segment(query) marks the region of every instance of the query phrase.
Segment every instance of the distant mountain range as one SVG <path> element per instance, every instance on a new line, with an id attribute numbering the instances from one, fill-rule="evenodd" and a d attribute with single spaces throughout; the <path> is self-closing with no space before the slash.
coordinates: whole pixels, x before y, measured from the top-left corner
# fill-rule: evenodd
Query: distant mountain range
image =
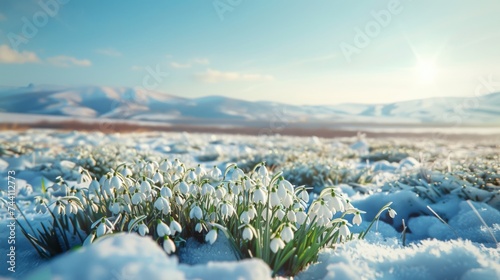
<path id="1" fill-rule="evenodd" d="M 142 91 L 134 88 L 118 87 L 99 87 L 95 86 L 79 87 L 37 86 L 31 85 L 27 87 L 15 88 L 0 87 L 0 112 L 64 116 L 78 118 L 104 118 L 177 123 L 185 123 L 196 122 L 202 124 L 210 123 L 245 124 L 259 123 L 273 121 L 277 123 L 290 122 L 303 123 L 310 122 L 321 123 L 358 122 L 371 123 L 375 122 L 384 123 L 458 124 L 500 124 L 500 92 L 481 96 L 466 98 L 453 97 L 424 99 L 384 104 L 352 104 L 300 106 L 265 101 L 253 102 L 219 96 L 210 96 L 199 98 L 185 98 L 152 91 Z"/>

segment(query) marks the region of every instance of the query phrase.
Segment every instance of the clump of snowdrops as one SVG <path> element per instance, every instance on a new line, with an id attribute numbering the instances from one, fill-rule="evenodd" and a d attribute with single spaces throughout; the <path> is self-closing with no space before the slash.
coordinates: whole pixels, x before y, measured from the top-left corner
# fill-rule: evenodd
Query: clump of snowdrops
<path id="1" fill-rule="evenodd" d="M 207 170 L 200 165 L 190 169 L 179 161 L 163 160 L 157 163 L 153 161 L 142 161 L 136 164 L 121 164 L 97 180 L 91 178 L 87 170 L 82 170 L 79 184 L 87 186 L 82 188 L 70 187 L 61 179 L 52 188 L 62 189 L 66 195 L 53 198 L 42 185 L 43 195 L 36 198 L 36 211 L 46 213 L 53 221 L 49 224 L 44 223 L 35 231 L 30 224 L 31 234 L 26 225 L 21 229 L 42 257 L 51 257 L 80 244 L 87 245 L 104 236 L 119 232 L 136 232 L 142 236 L 149 235 L 161 245 L 167 254 L 173 254 L 189 236 L 202 235 L 207 243 L 213 244 L 221 234 L 225 235 L 232 245 L 235 253 L 239 258 L 257 257 L 269 264 L 275 274 L 294 275 L 316 259 L 320 249 L 350 240 L 355 237 L 350 231 L 351 224 L 360 225 L 362 211 L 354 207 L 345 196 L 332 187 L 324 188 L 312 202 L 305 186 L 294 186 L 279 173 L 270 174 L 264 163 L 259 163 L 250 172 L 245 173 L 235 164 L 229 165 L 223 172 L 216 166 Z M 391 209 L 386 204 L 377 216 L 384 210 Z M 366 232 L 357 236 L 363 238 Z"/>

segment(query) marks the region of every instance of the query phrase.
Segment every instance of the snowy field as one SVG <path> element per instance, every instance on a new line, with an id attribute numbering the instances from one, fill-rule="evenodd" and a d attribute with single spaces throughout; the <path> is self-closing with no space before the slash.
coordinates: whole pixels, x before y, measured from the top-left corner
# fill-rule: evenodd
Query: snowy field
<path id="1" fill-rule="evenodd" d="M 48 130 L 0 131 L 1 210 L 0 215 L 2 268 L 0 277 L 19 279 L 266 279 L 274 277 L 301 279 L 500 279 L 500 147 L 498 139 L 457 140 L 456 135 L 443 139 L 367 138 L 363 137 L 327 139 L 313 137 L 253 136 L 165 133 L 104 134 L 97 132 L 64 132 Z M 325 228 L 316 238 L 323 246 L 299 272 L 291 273 L 295 258 L 301 259 L 300 238 L 313 224 Z M 272 214 L 272 218 L 260 216 L 253 219 L 250 208 L 240 208 L 241 203 Z M 22 228 L 49 247 L 33 246 L 23 233 Z M 40 237 L 44 231 L 54 234 L 44 242 Z M 263 230 L 259 225 L 274 225 L 275 231 Z M 283 252 L 292 252 L 281 268 L 279 260 L 287 258 Z M 67 225 L 56 225 L 54 221 L 69 221 Z M 333 238 L 324 242 L 322 238 L 329 233 Z M 330 208 L 322 213 L 324 204 Z M 159 216 L 149 216 L 154 210 Z M 41 255 L 52 256 L 47 261 Z"/>

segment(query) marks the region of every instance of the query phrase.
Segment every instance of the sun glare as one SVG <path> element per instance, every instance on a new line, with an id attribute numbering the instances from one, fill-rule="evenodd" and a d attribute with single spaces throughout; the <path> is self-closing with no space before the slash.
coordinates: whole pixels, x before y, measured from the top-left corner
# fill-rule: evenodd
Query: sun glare
<path id="1" fill-rule="evenodd" d="M 421 83 L 427 84 L 433 82 L 435 78 L 437 73 L 436 66 L 433 61 L 427 60 L 419 60 L 416 66 L 416 72 L 418 79 Z"/>

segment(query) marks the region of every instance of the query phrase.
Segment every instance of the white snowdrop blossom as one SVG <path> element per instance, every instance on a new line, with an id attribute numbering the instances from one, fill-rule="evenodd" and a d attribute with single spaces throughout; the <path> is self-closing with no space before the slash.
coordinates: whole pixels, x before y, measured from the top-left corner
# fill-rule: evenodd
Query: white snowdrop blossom
<path id="1" fill-rule="evenodd" d="M 110 208 L 111 212 L 116 215 L 120 212 L 122 207 L 121 207 L 120 203 L 115 200 L 111 205 Z"/>
<path id="2" fill-rule="evenodd" d="M 342 222 L 342 223 L 339 229 L 339 234 L 344 237 L 349 237 L 350 235 L 350 231 L 348 227 L 346 222 Z"/>
<path id="3" fill-rule="evenodd" d="M 195 231 L 199 233 L 201 233 L 201 232 L 203 229 L 201 223 L 197 223 L 195 227 Z"/>
<path id="4" fill-rule="evenodd" d="M 307 223 L 309 222 L 309 218 L 307 214 L 302 210 L 301 210 L 296 213 L 297 223 L 299 226 L 305 223 Z"/>
<path id="5" fill-rule="evenodd" d="M 394 217 L 398 214 L 397 213 L 394 209 L 390 208 L 388 210 L 389 216 L 392 218 L 396 218 Z"/>
<path id="6" fill-rule="evenodd" d="M 132 197 L 132 199 L 131 200 L 134 205 L 137 205 L 141 203 L 141 202 L 145 200 L 145 198 L 143 194 L 138 191 L 136 191 Z"/>
<path id="7" fill-rule="evenodd" d="M 171 198 L 172 196 L 172 192 L 170 188 L 166 187 L 162 187 L 160 190 L 161 197 L 162 196 L 167 198 Z"/>
<path id="8" fill-rule="evenodd" d="M 173 235 L 174 235 L 178 232 L 180 233 L 182 230 L 182 226 L 176 221 L 175 220 L 171 220 L 170 227 L 172 234 Z"/>
<path id="9" fill-rule="evenodd" d="M 145 180 L 141 182 L 140 187 L 142 192 L 145 193 L 149 193 L 151 191 L 151 187 L 150 183 L 146 180 Z"/>
<path id="10" fill-rule="evenodd" d="M 262 187 L 259 187 L 254 191 L 253 196 L 253 201 L 256 203 L 265 204 L 267 200 L 267 195 L 263 189 Z"/>
<path id="11" fill-rule="evenodd" d="M 189 192 L 190 188 L 189 186 L 185 181 L 181 181 L 178 186 L 179 190 L 182 194 L 187 194 Z"/>
<path id="12" fill-rule="evenodd" d="M 149 228 L 143 223 L 141 223 L 138 227 L 138 231 L 141 236 L 144 236 L 149 233 Z"/>
<path id="13" fill-rule="evenodd" d="M 191 210 L 189 215 L 191 219 L 196 218 L 198 219 L 202 219 L 203 215 L 203 212 L 201 208 L 197 205 L 195 205 Z"/>
<path id="14" fill-rule="evenodd" d="M 159 196 L 155 202 L 154 205 L 154 207 L 158 210 L 162 211 L 163 215 L 164 213 L 165 215 L 170 213 L 171 209 L 169 201 L 165 198 L 161 196 Z"/>
<path id="15" fill-rule="evenodd" d="M 99 237 L 113 232 L 113 225 L 108 219 L 104 218 L 101 219 L 94 223 L 92 227 L 94 227 L 98 224 L 96 232 L 96 236 Z"/>
<path id="16" fill-rule="evenodd" d="M 120 178 L 115 174 L 113 177 L 112 176 L 109 183 L 109 187 L 113 189 L 113 188 L 116 189 L 120 189 L 122 182 Z"/>
<path id="17" fill-rule="evenodd" d="M 275 191 L 271 191 L 270 198 L 269 197 L 270 206 L 272 207 L 279 206 L 281 203 L 280 198 L 277 192 Z"/>
<path id="18" fill-rule="evenodd" d="M 294 236 L 294 232 L 291 226 L 290 225 L 286 225 L 283 229 L 281 233 L 282 240 L 286 243 L 287 243 L 292 240 L 293 240 Z"/>
<path id="19" fill-rule="evenodd" d="M 240 216 L 240 221 L 245 224 L 249 224 L 252 218 L 251 219 L 250 215 L 248 211 L 244 211 Z"/>
<path id="20" fill-rule="evenodd" d="M 92 244 L 96 237 L 96 232 L 94 231 L 92 231 L 86 238 L 83 243 L 83 246 L 87 246 L 91 244 Z"/>
<path id="21" fill-rule="evenodd" d="M 163 247 L 164 251 L 168 254 L 174 253 L 176 250 L 176 248 L 174 242 L 167 236 L 164 237 Z"/>
<path id="22" fill-rule="evenodd" d="M 284 248 L 285 246 L 285 244 L 282 239 L 278 236 L 278 237 L 273 238 L 270 243 L 270 248 L 273 253 L 277 253 L 278 251 L 279 250 Z"/>
<path id="23" fill-rule="evenodd" d="M 77 214 L 78 212 L 78 208 L 76 204 L 72 200 L 68 200 L 67 204 L 66 202 L 66 207 L 65 212 L 68 214 Z"/>
<path id="24" fill-rule="evenodd" d="M 235 211 L 232 205 L 226 202 L 225 202 L 221 204 L 220 210 L 221 216 L 222 214 L 223 219 L 226 219 L 233 215 L 234 211 Z"/>
<path id="25" fill-rule="evenodd" d="M 157 232 L 158 236 L 163 237 L 171 234 L 171 230 L 170 229 L 163 221 L 159 220 L 157 222 Z"/>
<path id="26" fill-rule="evenodd" d="M 214 180 L 219 180 L 222 176 L 222 171 L 216 166 L 214 166 L 212 170 L 210 172 L 210 177 Z"/>
<path id="27" fill-rule="evenodd" d="M 206 172 L 206 170 L 200 165 L 202 164 L 198 164 L 195 170 L 195 174 L 200 178 L 204 176 L 205 176 Z"/>
<path id="28" fill-rule="evenodd" d="M 352 222 L 354 224 L 358 225 L 358 226 L 362 223 L 362 219 L 361 215 L 359 211 L 357 211 L 353 217 Z"/>
<path id="29" fill-rule="evenodd" d="M 213 244 L 216 241 L 217 237 L 217 230 L 218 229 L 214 228 L 210 230 L 205 237 L 205 241 L 211 243 L 209 244 Z"/>
<path id="30" fill-rule="evenodd" d="M 156 183 L 163 184 L 164 180 L 163 179 L 162 173 L 161 175 L 158 171 L 158 169 L 153 177 L 153 181 Z"/>
<path id="31" fill-rule="evenodd" d="M 253 233 L 252 229 L 248 226 L 245 226 L 243 232 L 242 231 L 242 236 L 244 240 L 252 240 L 253 238 Z"/>

